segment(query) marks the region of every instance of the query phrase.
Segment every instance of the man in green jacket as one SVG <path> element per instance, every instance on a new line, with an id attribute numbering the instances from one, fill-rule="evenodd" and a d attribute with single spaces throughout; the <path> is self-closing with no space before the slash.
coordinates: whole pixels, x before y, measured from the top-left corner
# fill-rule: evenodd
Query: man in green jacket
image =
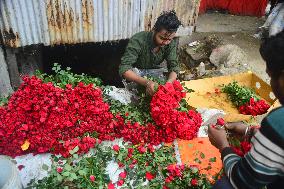
<path id="1" fill-rule="evenodd" d="M 152 31 L 148 32 L 145 31 L 137 33 L 131 37 L 125 52 L 121 60 L 121 63 L 119 69 L 119 74 L 125 79 L 129 82 L 133 82 L 139 85 L 146 87 L 146 92 L 150 95 L 154 95 L 154 90 L 156 83 L 144 77 L 144 76 L 148 76 L 161 78 L 163 74 L 163 70 L 160 65 L 165 59 L 167 63 L 168 75 L 167 82 L 172 82 L 176 79 L 179 72 L 179 67 L 177 57 L 177 40 L 174 38 L 177 30 L 181 23 L 173 10 L 168 12 L 165 12 L 159 16 L 156 22 Z"/>

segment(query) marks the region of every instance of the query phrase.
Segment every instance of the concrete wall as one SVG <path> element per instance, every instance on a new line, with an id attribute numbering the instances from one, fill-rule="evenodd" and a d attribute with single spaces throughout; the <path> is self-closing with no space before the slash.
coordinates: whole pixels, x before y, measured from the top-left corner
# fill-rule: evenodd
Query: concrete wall
<path id="1" fill-rule="evenodd" d="M 0 47 L 0 95 L 1 97 L 6 96 L 12 93 L 13 91 L 12 87 L 11 86 L 9 74 L 8 69 L 5 58 L 4 53 L 2 47 Z"/>

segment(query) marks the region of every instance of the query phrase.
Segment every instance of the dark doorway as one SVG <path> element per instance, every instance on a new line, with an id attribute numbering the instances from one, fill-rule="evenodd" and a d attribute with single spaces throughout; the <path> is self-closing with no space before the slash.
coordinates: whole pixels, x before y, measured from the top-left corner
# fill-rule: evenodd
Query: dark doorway
<path id="1" fill-rule="evenodd" d="M 105 85 L 113 85 L 117 87 L 122 87 L 121 78 L 118 73 L 118 67 L 120 63 L 120 60 L 124 52 L 128 42 L 128 40 L 121 40 L 118 42 L 88 43 L 72 45 L 67 45 L 49 46 L 43 47 L 42 60 L 43 58 L 43 71 L 51 75 L 53 63 L 57 63 L 61 64 L 62 68 L 71 67 L 72 72 L 79 74 L 83 73 L 87 74 L 91 76 L 98 77 L 102 79 Z"/>

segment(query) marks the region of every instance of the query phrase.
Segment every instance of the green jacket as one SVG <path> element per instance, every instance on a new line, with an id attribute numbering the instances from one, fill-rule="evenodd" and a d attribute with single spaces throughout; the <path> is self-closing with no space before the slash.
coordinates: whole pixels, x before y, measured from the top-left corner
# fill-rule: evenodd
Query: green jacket
<path id="1" fill-rule="evenodd" d="M 179 67 L 177 55 L 177 40 L 175 39 L 168 45 L 162 47 L 158 53 L 154 54 L 152 51 L 155 47 L 153 40 L 153 32 L 147 32 L 143 31 L 138 33 L 131 37 L 128 44 L 124 54 L 121 59 L 121 63 L 119 67 L 119 71 L 120 77 L 125 72 L 135 67 L 139 69 L 152 69 L 159 68 L 159 66 L 165 59 L 167 62 L 167 67 L 169 72 L 175 71 L 173 72 L 179 73 Z"/>

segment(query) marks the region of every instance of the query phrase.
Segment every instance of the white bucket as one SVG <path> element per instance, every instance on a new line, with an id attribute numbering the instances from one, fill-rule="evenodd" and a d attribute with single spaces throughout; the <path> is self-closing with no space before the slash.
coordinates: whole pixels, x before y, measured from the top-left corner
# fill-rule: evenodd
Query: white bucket
<path id="1" fill-rule="evenodd" d="M 7 157 L 3 156 L 0 156 L 0 188 L 3 189 L 21 189 L 23 188 L 19 174 L 18 170 L 15 164 L 10 161 Z"/>

